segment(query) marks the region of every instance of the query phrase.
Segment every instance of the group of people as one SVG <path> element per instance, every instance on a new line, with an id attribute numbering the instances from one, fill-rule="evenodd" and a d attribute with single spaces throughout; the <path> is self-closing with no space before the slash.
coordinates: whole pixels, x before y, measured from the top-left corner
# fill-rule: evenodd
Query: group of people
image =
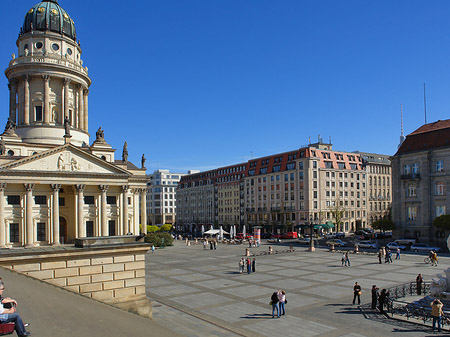
<path id="1" fill-rule="evenodd" d="M 380 312 L 380 313 L 384 314 L 384 308 L 386 301 L 386 300 L 389 296 L 389 292 L 385 289 L 383 289 L 380 294 L 379 292 L 379 288 L 375 285 L 373 285 L 372 288 L 371 292 L 372 296 L 372 301 L 371 306 L 373 310 L 376 310 L 377 304 L 378 301 L 378 308 Z"/>
<path id="2" fill-rule="evenodd" d="M 203 246 L 204 250 L 207 250 L 208 241 L 209 243 L 210 249 L 211 250 L 216 250 L 217 246 L 217 244 L 216 240 L 209 240 L 209 241 L 206 238 L 203 242 Z"/>
<path id="3" fill-rule="evenodd" d="M 286 293 L 284 290 L 277 290 L 279 291 L 273 293 L 270 300 L 270 305 L 272 305 L 272 318 L 276 317 L 275 316 L 275 311 L 277 311 L 277 317 L 278 319 L 281 315 L 285 315 L 285 304 L 287 304 Z"/>
<path id="4" fill-rule="evenodd" d="M 346 252 L 342 254 L 341 260 L 342 266 L 350 266 L 350 260 L 348 254 L 348 252 Z"/>
<path id="5" fill-rule="evenodd" d="M 249 274 L 253 272 L 256 272 L 256 260 L 254 257 L 252 261 L 250 258 L 246 258 L 242 257 L 239 262 L 239 273 L 241 273 L 241 274 L 245 272 L 245 268 L 247 269 L 247 273 Z"/>
<path id="6" fill-rule="evenodd" d="M 392 257 L 392 253 L 390 249 L 386 247 L 382 247 L 378 253 L 379 264 L 382 264 L 383 257 L 384 259 L 384 263 L 388 263 L 388 264 L 393 262 Z M 400 258 L 400 249 L 397 249 L 396 260 L 399 260 Z"/>
<path id="7" fill-rule="evenodd" d="M 254 239 L 250 239 L 248 240 L 249 248 L 258 248 L 260 245 L 260 240 Z"/>

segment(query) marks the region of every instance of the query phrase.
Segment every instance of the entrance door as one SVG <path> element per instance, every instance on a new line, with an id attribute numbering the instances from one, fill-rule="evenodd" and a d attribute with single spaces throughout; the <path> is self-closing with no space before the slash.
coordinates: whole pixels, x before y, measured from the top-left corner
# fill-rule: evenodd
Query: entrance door
<path id="1" fill-rule="evenodd" d="M 92 221 L 86 221 L 86 236 L 89 237 L 94 237 L 94 222 Z"/>
<path id="2" fill-rule="evenodd" d="M 67 234 L 67 222 L 65 218 L 64 217 L 60 217 L 59 219 L 60 227 L 60 243 L 62 244 L 67 243 L 68 239 Z"/>

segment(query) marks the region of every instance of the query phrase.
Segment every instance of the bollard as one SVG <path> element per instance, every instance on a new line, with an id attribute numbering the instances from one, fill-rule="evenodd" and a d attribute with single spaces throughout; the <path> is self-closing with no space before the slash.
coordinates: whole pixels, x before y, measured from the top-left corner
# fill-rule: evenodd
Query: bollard
<path id="1" fill-rule="evenodd" d="M 359 247 L 356 243 L 354 249 L 355 254 L 356 253 L 360 252 L 359 251 Z"/>
<path id="2" fill-rule="evenodd" d="M 336 245 L 332 244 L 330 246 L 330 251 L 334 251 L 335 250 L 335 246 Z"/>
<path id="3" fill-rule="evenodd" d="M 293 252 L 294 250 L 292 243 L 290 246 L 290 252 Z"/>
<path id="4" fill-rule="evenodd" d="M 246 248 L 246 255 L 244 256 L 250 256 L 250 252 L 249 248 Z"/>
<path id="5" fill-rule="evenodd" d="M 269 254 L 273 254 L 273 250 L 272 246 L 269 246 Z"/>

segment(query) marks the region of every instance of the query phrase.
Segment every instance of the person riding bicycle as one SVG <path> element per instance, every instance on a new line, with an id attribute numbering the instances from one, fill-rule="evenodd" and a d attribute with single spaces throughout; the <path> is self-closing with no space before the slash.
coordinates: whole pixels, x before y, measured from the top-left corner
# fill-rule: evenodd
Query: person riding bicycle
<path id="1" fill-rule="evenodd" d="M 431 250 L 430 253 L 430 257 L 429 255 L 431 262 L 432 265 L 436 265 L 436 267 L 438 263 L 437 254 L 434 250 Z"/>

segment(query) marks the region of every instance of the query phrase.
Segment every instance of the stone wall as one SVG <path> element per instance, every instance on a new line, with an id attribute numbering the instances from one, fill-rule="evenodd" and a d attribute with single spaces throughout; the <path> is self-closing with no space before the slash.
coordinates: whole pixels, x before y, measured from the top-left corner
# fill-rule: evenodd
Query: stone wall
<path id="1" fill-rule="evenodd" d="M 145 294 L 145 255 L 149 248 L 145 243 L 131 246 L 105 247 L 83 249 L 73 248 L 66 250 L 45 251 L 45 252 L 24 250 L 18 253 L 0 255 L 0 266 L 65 289 L 139 314 L 151 318 L 151 305 Z"/>

